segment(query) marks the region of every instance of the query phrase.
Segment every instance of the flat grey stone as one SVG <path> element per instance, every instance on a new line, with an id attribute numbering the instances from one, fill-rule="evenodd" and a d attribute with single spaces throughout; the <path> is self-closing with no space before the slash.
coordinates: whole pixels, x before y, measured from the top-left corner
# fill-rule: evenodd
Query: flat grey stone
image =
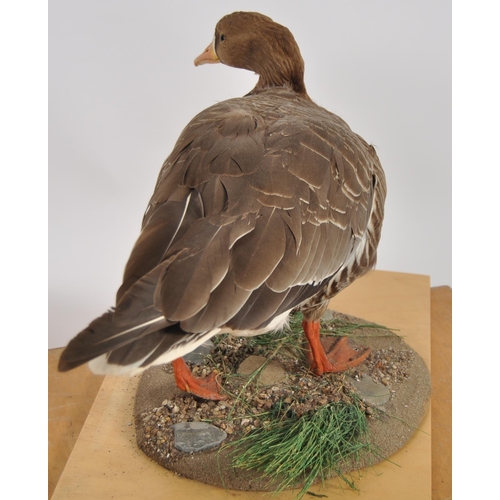
<path id="1" fill-rule="evenodd" d="M 227 438 L 227 433 L 214 426 L 203 422 L 182 422 L 172 425 L 174 432 L 174 446 L 179 450 L 185 452 L 196 452 L 212 448 L 217 446 Z"/>
<path id="2" fill-rule="evenodd" d="M 263 386 L 274 385 L 282 381 L 287 377 L 287 373 L 281 364 L 276 361 L 269 361 L 255 380 L 257 384 Z M 264 364 L 268 361 L 265 357 L 259 356 L 249 356 L 241 363 L 237 371 L 239 375 L 250 376 Z"/>
<path id="3" fill-rule="evenodd" d="M 326 321 L 334 319 L 334 314 L 332 310 L 329 309 L 328 308 L 322 316 L 321 319 L 325 320 Z"/>
<path id="4" fill-rule="evenodd" d="M 372 378 L 367 375 L 363 374 L 359 381 L 351 377 L 347 377 L 347 379 L 354 387 L 364 401 L 377 406 L 382 406 L 390 400 L 390 391 L 386 386 L 376 383 Z"/>
<path id="5" fill-rule="evenodd" d="M 214 346 L 213 342 L 211 340 L 207 340 L 193 351 L 187 354 L 183 357 L 185 361 L 189 361 L 195 363 L 202 363 L 207 355 L 213 350 Z"/>

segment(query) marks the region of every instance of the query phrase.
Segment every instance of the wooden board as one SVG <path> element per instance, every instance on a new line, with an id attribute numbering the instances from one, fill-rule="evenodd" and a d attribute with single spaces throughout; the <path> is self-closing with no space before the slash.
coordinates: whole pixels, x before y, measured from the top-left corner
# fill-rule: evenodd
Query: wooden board
<path id="1" fill-rule="evenodd" d="M 431 401 L 432 435 L 432 484 L 433 500 L 451 500 L 452 496 L 452 358 L 452 292 L 450 287 L 443 286 L 441 287 L 431 288 L 431 356 L 433 391 Z"/>
<path id="2" fill-rule="evenodd" d="M 73 449 L 104 378 L 103 376 L 91 375 L 87 366 L 81 366 L 69 372 L 61 373 L 57 371 L 57 366 L 62 349 L 53 349 L 48 351 L 48 433 L 48 489 L 50 498 L 65 467 L 67 460 Z"/>
<path id="3" fill-rule="evenodd" d="M 222 500 L 231 498 L 252 499 L 262 498 L 262 493 L 223 490 L 176 476 L 150 460 L 139 451 L 135 442 L 133 419 L 133 404 L 138 378 L 106 377 L 52 497 L 53 500 L 82 499 L 155 499 L 196 497 L 201 496 L 207 500 Z M 330 308 L 394 328 L 422 357 L 430 367 L 430 295 L 429 278 L 425 276 L 385 272 L 375 272 L 357 281 L 331 302 Z M 420 428 L 404 448 L 391 457 L 391 462 L 385 462 L 366 470 L 362 470 L 356 482 L 362 496 L 371 500 L 422 500 L 431 498 L 431 419 L 429 411 Z M 334 498 L 359 498 L 359 494 L 347 489 L 336 479 L 310 490 Z M 272 498 L 293 499 L 295 492 L 289 491 Z M 214 463 L 214 475 L 218 471 Z"/>

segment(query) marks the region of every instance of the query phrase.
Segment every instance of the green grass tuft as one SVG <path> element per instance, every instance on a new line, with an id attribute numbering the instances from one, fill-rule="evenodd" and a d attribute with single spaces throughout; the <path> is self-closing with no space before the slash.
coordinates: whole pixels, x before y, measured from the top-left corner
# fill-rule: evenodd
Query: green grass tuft
<path id="1" fill-rule="evenodd" d="M 315 412 L 298 418 L 282 412 L 278 409 L 271 423 L 262 428 L 258 428 L 247 435 L 226 445 L 233 447 L 233 463 L 234 467 L 250 470 L 254 469 L 262 472 L 262 476 L 272 482 L 277 482 L 276 492 L 303 485 L 296 498 L 302 498 L 318 477 L 323 481 L 330 476 L 332 471 L 350 487 L 355 489 L 354 483 L 342 471 L 342 466 L 349 462 L 358 463 L 362 453 L 373 453 L 368 437 L 368 428 L 365 415 L 358 405 L 341 402 L 328 404 Z"/>

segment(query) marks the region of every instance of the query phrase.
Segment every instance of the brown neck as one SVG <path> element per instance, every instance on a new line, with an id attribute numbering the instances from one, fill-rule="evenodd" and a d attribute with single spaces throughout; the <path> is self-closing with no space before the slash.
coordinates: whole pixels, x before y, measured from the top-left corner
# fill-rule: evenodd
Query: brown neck
<path id="1" fill-rule="evenodd" d="M 304 98 L 310 100 L 306 90 L 303 78 L 303 72 L 300 74 L 284 75 L 277 72 L 275 67 L 273 72 L 268 74 L 265 72 L 260 73 L 258 82 L 252 91 L 251 94 L 263 89 L 275 87 L 286 87 L 290 88 L 299 95 Z"/>
<path id="2" fill-rule="evenodd" d="M 254 70 L 259 76 L 258 82 L 254 90 L 259 90 L 272 87 L 286 87 L 290 88 L 303 98 L 310 99 L 307 93 L 304 82 L 304 63 L 298 46 L 289 30 L 279 25 L 273 24 L 264 33 L 267 39 L 266 49 L 261 50 L 251 51 L 252 55 L 248 69 Z M 264 50 L 272 53 L 273 57 L 268 57 L 268 53 L 262 51 Z"/>

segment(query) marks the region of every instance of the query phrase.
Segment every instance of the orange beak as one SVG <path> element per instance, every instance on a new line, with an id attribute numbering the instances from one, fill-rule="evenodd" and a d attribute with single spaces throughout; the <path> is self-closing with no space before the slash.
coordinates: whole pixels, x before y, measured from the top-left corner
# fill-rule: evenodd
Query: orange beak
<path id="1" fill-rule="evenodd" d="M 214 41 L 194 60 L 194 65 L 196 66 L 204 64 L 210 64 L 219 63 L 220 61 L 214 49 Z"/>

